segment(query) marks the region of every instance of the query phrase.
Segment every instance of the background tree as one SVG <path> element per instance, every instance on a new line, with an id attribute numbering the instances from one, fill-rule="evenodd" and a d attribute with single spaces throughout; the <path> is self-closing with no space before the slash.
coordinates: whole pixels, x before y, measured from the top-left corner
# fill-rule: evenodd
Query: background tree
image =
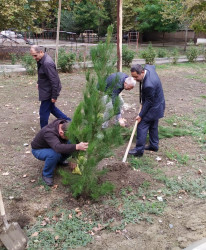
<path id="1" fill-rule="evenodd" d="M 54 0 L 47 1 L 25 0 L 0 0 L 0 30 L 12 29 L 22 31 L 31 31 L 38 32 L 43 28 L 49 26 L 53 28 L 56 27 L 56 21 L 58 5 L 58 1 Z M 70 1 L 62 0 L 62 9 L 70 9 Z M 78 0 L 72 1 L 77 2 Z"/>
<path id="2" fill-rule="evenodd" d="M 197 32 L 206 32 L 206 1 L 200 0 L 186 0 L 185 3 L 185 4 L 187 8 L 187 14 L 192 17 L 191 27 Z"/>
<path id="3" fill-rule="evenodd" d="M 75 28 L 79 32 L 84 32 L 84 30 L 92 30 L 96 33 L 100 34 L 104 33 L 105 36 L 105 28 L 101 26 L 105 20 L 108 20 L 107 12 L 105 10 L 104 5 L 104 1 L 80 1 L 82 2 L 74 6 L 73 13 Z M 104 28 L 104 31 L 101 31 L 101 28 Z"/>
<path id="4" fill-rule="evenodd" d="M 192 19 L 191 15 L 188 15 L 187 10 L 187 6 L 184 0 L 176 0 L 170 1 L 172 0 L 161 0 L 162 6 L 162 12 L 161 10 L 162 16 L 162 21 L 169 20 L 172 22 L 176 22 L 175 21 L 179 23 L 179 28 L 183 28 L 185 31 L 185 41 L 184 50 L 186 50 L 188 38 L 188 30 L 191 25 Z"/>
<path id="5" fill-rule="evenodd" d="M 162 10 L 163 6 L 160 0 L 147 0 L 142 2 L 142 6 L 135 9 L 135 10 L 137 14 L 137 22 L 138 28 L 140 32 L 150 32 L 155 31 L 162 32 L 163 34 L 163 42 L 164 40 L 164 36 L 165 32 L 169 32 L 176 31 L 178 28 L 178 21 L 176 20 L 166 19 L 162 20 Z"/>

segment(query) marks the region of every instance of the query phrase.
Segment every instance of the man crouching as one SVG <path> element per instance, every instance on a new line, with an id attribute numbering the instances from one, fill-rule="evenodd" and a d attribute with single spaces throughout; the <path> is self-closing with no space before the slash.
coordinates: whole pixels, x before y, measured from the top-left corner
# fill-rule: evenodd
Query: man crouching
<path id="1" fill-rule="evenodd" d="M 31 143 L 32 153 L 34 157 L 45 162 L 42 174 L 42 178 L 45 183 L 49 186 L 53 186 L 53 176 L 55 167 L 59 164 L 63 164 L 66 159 L 74 152 L 79 150 L 85 152 L 88 147 L 88 143 L 84 142 L 80 142 L 79 144 L 70 144 L 65 134 L 69 125 L 69 121 L 62 119 L 57 119 L 52 122 L 46 126 L 41 129 L 37 134 Z"/>

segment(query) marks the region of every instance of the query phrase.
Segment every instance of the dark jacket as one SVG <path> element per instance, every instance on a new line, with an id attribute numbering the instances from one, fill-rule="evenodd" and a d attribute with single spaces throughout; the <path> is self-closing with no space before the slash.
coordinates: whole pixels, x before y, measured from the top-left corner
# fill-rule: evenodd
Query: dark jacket
<path id="1" fill-rule="evenodd" d="M 164 115 L 165 105 L 165 101 L 161 82 L 155 70 L 155 66 L 151 65 L 145 65 L 145 70 L 147 70 L 145 77 L 142 84 L 142 109 L 139 115 L 140 117 L 146 121 L 151 121 L 156 120 L 163 117 Z"/>
<path id="2" fill-rule="evenodd" d="M 116 72 L 118 73 L 114 73 L 108 76 L 106 80 L 106 87 L 105 91 L 112 99 L 112 103 L 114 107 L 115 103 L 116 99 L 119 95 L 124 89 L 124 83 L 126 78 L 128 78 L 128 75 L 124 73 L 120 72 Z M 118 114 L 120 113 L 120 109 L 118 107 L 117 110 L 115 113 Z"/>
<path id="3" fill-rule="evenodd" d="M 41 129 L 37 134 L 31 143 L 32 150 L 33 149 L 37 149 L 52 148 L 55 152 L 63 154 L 67 154 L 76 151 L 76 144 L 67 144 L 68 141 L 61 138 L 59 134 L 59 124 L 67 122 L 66 120 L 62 119 L 56 119 L 51 123 Z"/>
<path id="4" fill-rule="evenodd" d="M 45 53 L 41 60 L 38 63 L 37 61 L 38 71 L 38 80 L 39 100 L 42 101 L 50 99 L 54 99 L 56 100 L 59 95 L 61 88 L 61 84 L 55 64 L 51 57 L 46 53 Z"/>

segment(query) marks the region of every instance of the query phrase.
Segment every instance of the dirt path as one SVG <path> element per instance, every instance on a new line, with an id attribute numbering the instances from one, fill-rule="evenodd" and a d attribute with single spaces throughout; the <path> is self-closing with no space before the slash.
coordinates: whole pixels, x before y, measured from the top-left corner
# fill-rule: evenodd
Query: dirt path
<path id="1" fill-rule="evenodd" d="M 67 187 L 62 186 L 60 176 L 56 175 L 55 180 L 56 187 L 48 191 L 41 185 L 40 178 L 43 163 L 35 160 L 30 151 L 30 142 L 39 129 L 39 117 L 38 113 L 39 105 L 37 98 L 36 77 L 12 75 L 11 77 L 0 76 L 0 101 L 1 105 L 0 122 L 0 147 L 1 153 L 0 158 L 1 162 L 0 169 L 0 185 L 2 189 L 9 220 L 19 222 L 22 227 L 34 224 L 39 215 L 43 215 L 49 210 L 54 210 L 61 204 L 62 208 L 72 209 L 78 206 L 90 213 L 96 212 L 99 217 L 101 212 L 103 220 L 115 218 L 117 224 L 122 220 L 120 211 L 105 206 L 102 201 L 95 205 L 88 206 L 86 201 L 72 199 Z M 114 232 L 103 230 L 94 235 L 94 241 L 87 246 L 77 249 L 114 249 L 163 250 L 168 249 L 176 250 L 184 248 L 192 242 L 206 237 L 205 199 L 196 198 L 186 193 L 166 197 L 166 206 L 163 215 L 154 215 L 152 224 L 144 220 L 136 224 L 128 224 L 125 229 Z M 162 81 L 166 100 L 166 111 L 165 118 L 160 121 L 160 125 L 167 125 L 167 118 L 178 124 L 178 118 L 188 117 L 196 119 L 198 110 L 206 110 L 206 74 L 202 63 L 190 66 L 173 67 L 159 66 L 158 72 Z M 204 176 L 206 171 L 205 159 L 205 149 L 193 137 L 184 136 L 164 139 L 160 140 L 160 150 L 156 153 L 145 152 L 145 156 L 156 162 L 156 156 L 162 157 L 156 168 L 163 170 L 167 176 L 182 178 L 186 175 L 199 178 L 198 172 L 200 168 Z M 84 72 L 69 74 L 61 74 L 63 89 L 57 105 L 71 117 L 75 108 L 82 97 L 82 91 L 85 81 Z M 124 173 L 125 169 L 121 167 L 121 162 L 126 146 L 126 144 L 116 150 L 112 158 L 104 160 L 101 164 L 112 167 L 110 175 L 110 181 L 119 180 L 119 190 L 129 184 L 138 188 L 145 180 L 153 183 L 150 175 L 143 173 L 138 173 L 134 179 L 134 172 L 130 173 L 130 169 Z M 132 128 L 134 122 L 134 118 L 138 109 L 138 85 L 132 92 L 123 92 L 123 98 L 127 104 L 124 116 Z M 182 154 L 190 155 L 186 165 L 182 167 L 176 163 L 172 166 L 168 165 L 167 151 L 175 150 Z M 160 183 L 154 182 L 157 187 L 162 188 Z"/>

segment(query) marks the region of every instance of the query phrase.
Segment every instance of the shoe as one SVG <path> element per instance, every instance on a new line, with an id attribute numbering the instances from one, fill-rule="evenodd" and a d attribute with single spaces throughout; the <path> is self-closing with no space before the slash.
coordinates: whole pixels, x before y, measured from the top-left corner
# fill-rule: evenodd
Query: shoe
<path id="1" fill-rule="evenodd" d="M 42 179 L 45 183 L 45 184 L 49 186 L 53 186 L 53 178 L 46 177 L 42 175 Z"/>
<path id="2" fill-rule="evenodd" d="M 145 150 L 147 150 L 157 152 L 159 150 L 156 148 L 154 148 L 149 145 L 150 146 L 145 146 Z"/>
<path id="3" fill-rule="evenodd" d="M 143 154 L 136 152 L 138 151 L 134 148 L 135 149 L 132 149 L 128 152 L 129 154 L 134 156 L 137 157 L 142 157 L 143 155 Z"/>

